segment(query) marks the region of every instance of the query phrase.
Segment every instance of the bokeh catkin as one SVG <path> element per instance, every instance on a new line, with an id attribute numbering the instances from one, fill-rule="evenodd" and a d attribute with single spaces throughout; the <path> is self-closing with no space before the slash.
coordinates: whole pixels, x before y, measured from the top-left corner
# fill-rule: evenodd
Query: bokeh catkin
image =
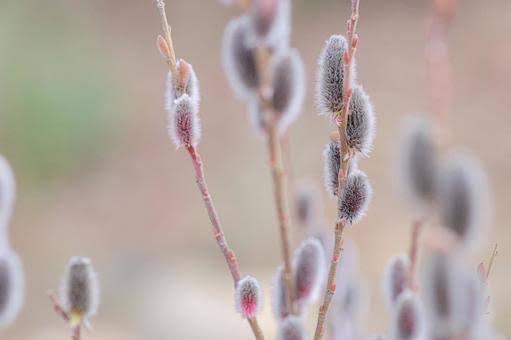
<path id="1" fill-rule="evenodd" d="M 312 238 L 304 240 L 296 251 L 294 257 L 294 264 L 293 266 L 295 278 L 294 279 L 296 292 L 295 296 L 300 306 L 305 306 L 315 302 L 319 295 L 325 276 L 325 252 L 322 245 L 318 239 Z"/>
<path id="2" fill-rule="evenodd" d="M 451 152 L 443 162 L 439 176 L 438 191 L 438 201 L 441 221 L 442 225 L 450 230 L 460 239 L 472 245 L 481 239 L 479 236 L 485 224 L 488 213 L 488 197 L 487 182 L 483 171 L 478 161 L 467 154 L 460 152 Z"/>
<path id="3" fill-rule="evenodd" d="M 425 326 L 419 297 L 410 291 L 406 291 L 401 294 L 397 300 L 395 309 L 393 313 L 393 335 L 392 339 L 397 340 L 419 340 L 423 339 Z"/>
<path id="4" fill-rule="evenodd" d="M 291 5 L 291 0 L 255 0 L 251 2 L 251 7 L 249 13 L 249 18 L 251 26 L 251 32 L 253 36 L 253 43 L 263 45 L 275 50 L 276 49 L 287 48 L 291 29 L 291 13 L 290 9 Z"/>
<path id="5" fill-rule="evenodd" d="M 272 291 L 272 305 L 274 314 L 277 319 L 281 320 L 287 317 L 290 313 L 289 309 L 287 305 L 285 287 L 284 276 L 284 270 L 283 266 L 279 266 L 276 271 L 273 278 Z"/>
<path id="6" fill-rule="evenodd" d="M 94 270 L 90 259 L 83 257 L 72 257 L 67 266 L 65 275 L 62 280 L 60 291 L 60 299 L 66 312 L 69 316 L 71 324 L 78 324 L 94 315 L 97 311 L 99 303 L 99 283 L 97 275 Z"/>
<path id="7" fill-rule="evenodd" d="M 22 265 L 18 255 L 13 251 L 7 248 L 5 248 L 0 250 L 0 328 L 6 327 L 13 323 L 19 314 L 23 305 L 24 291 L 24 285 L 25 287 Z"/>
<path id="8" fill-rule="evenodd" d="M 307 338 L 304 326 L 304 321 L 300 317 L 294 316 L 290 316 L 280 322 L 279 327 L 278 335 L 277 340 L 303 340 L 307 339 Z"/>
<path id="9" fill-rule="evenodd" d="M 257 66 L 257 53 L 256 48 L 250 40 L 250 19 L 246 16 L 241 16 L 231 20 L 225 29 L 222 48 L 222 56 L 225 73 L 228 79 L 232 89 L 240 98 L 245 100 L 249 99 L 260 84 L 260 77 Z"/>
<path id="10" fill-rule="evenodd" d="M 384 284 L 384 293 L 387 304 L 390 309 L 393 309 L 400 295 L 405 291 L 407 287 L 409 282 L 410 268 L 410 261 L 408 256 L 402 255 L 392 257 L 385 271 L 383 286 Z"/>

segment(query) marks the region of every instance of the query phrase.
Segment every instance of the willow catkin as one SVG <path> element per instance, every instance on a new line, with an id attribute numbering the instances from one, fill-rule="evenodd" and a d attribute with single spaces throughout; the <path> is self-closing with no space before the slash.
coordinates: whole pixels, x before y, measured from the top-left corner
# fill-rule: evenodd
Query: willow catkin
<path id="1" fill-rule="evenodd" d="M 423 338 L 425 328 L 421 306 L 419 297 L 410 291 L 404 291 L 399 297 L 396 302 L 396 307 L 393 313 L 393 339 L 398 340 L 419 340 Z"/>
<path id="2" fill-rule="evenodd" d="M 169 112 L 168 122 L 169 126 L 169 134 L 174 143 L 178 148 L 182 146 L 197 146 L 201 135 L 201 131 L 200 120 L 198 114 L 198 108 L 190 97 L 186 93 L 175 100 L 173 111 Z"/>
<path id="3" fill-rule="evenodd" d="M 71 323 L 79 323 L 83 320 L 93 316 L 97 311 L 99 303 L 99 282 L 96 274 L 94 270 L 90 259 L 83 257 L 72 257 L 67 266 L 65 275 L 62 280 L 60 294 L 61 301 L 65 310 L 70 316 Z"/>
<path id="4" fill-rule="evenodd" d="M 8 326 L 14 322 L 18 316 L 23 306 L 24 290 L 24 278 L 22 265 L 20 259 L 16 253 L 8 248 L 4 248 L 3 250 L 0 250 L 0 327 L 3 328 Z"/>
<path id="5" fill-rule="evenodd" d="M 254 318 L 261 308 L 262 300 L 262 292 L 259 284 L 257 280 L 250 276 L 246 276 L 237 283 L 235 295 L 236 307 L 238 311 L 242 316 L 243 318 L 250 319 Z"/>
<path id="6" fill-rule="evenodd" d="M 315 302 L 318 297 L 323 284 L 326 269 L 325 256 L 325 252 L 322 245 L 318 239 L 314 238 L 309 238 L 304 241 L 296 251 L 294 255 L 293 268 L 295 287 L 296 292 L 295 296 L 300 306 L 305 306 Z"/>
<path id="7" fill-rule="evenodd" d="M 359 170 L 351 172 L 348 176 L 346 182 L 341 190 L 338 207 L 338 219 L 342 222 L 350 225 L 358 223 L 365 214 L 367 210 L 372 197 L 372 190 L 366 174 Z"/>
<path id="8" fill-rule="evenodd" d="M 385 298 L 389 307 L 393 309 L 399 297 L 406 289 L 408 285 L 410 272 L 410 261 L 408 256 L 403 255 L 399 255 L 392 258 L 386 268 L 384 278 L 384 290 Z"/>

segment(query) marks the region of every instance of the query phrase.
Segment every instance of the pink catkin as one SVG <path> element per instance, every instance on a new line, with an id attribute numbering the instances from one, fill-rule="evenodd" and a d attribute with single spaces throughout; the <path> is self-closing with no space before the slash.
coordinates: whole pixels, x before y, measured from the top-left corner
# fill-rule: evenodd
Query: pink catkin
<path id="1" fill-rule="evenodd" d="M 239 281 L 236 290 L 236 300 L 237 308 L 240 313 L 244 318 L 251 319 L 255 317 L 260 308 L 261 298 L 261 289 L 256 279 L 250 276 L 246 276 Z"/>

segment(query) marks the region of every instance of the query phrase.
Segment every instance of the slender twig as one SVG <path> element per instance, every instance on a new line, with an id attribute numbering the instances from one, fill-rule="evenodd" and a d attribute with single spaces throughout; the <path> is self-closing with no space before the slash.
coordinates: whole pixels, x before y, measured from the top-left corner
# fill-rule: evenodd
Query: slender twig
<path id="1" fill-rule="evenodd" d="M 231 274 L 235 288 L 241 277 L 238 261 L 234 251 L 229 246 L 224 234 L 219 217 L 205 179 L 203 163 L 197 149 L 192 146 L 187 146 L 186 148 L 191 158 L 195 173 L 196 183 L 199 189 L 211 223 L 214 237 L 224 257 Z M 258 325 L 257 318 L 247 319 L 257 340 L 265 340 L 262 332 Z"/>
<path id="2" fill-rule="evenodd" d="M 336 118 L 338 130 L 341 153 L 337 195 L 341 200 L 341 193 L 347 179 L 350 159 L 353 154 L 349 147 L 346 132 L 348 117 L 350 113 L 350 105 L 352 94 L 353 62 L 356 53 L 358 42 L 358 38 L 356 31 L 359 15 L 359 6 L 360 0 L 352 0 L 351 9 L 351 15 L 347 23 L 347 29 L 348 49 L 342 57 L 344 78 L 343 89 L 343 96 L 344 100 L 342 108 Z M 325 330 L 325 321 L 336 287 L 336 277 L 337 265 L 341 256 L 343 239 L 344 223 L 337 221 L 335 228 L 335 239 L 333 253 L 330 264 L 329 273 L 323 301 L 320 307 L 314 338 L 314 340 L 319 340 L 323 337 Z"/>
<path id="3" fill-rule="evenodd" d="M 420 241 L 420 237 L 424 226 L 425 220 L 424 218 L 418 218 L 413 222 L 411 237 L 409 253 L 410 265 L 409 278 L 408 283 L 410 288 L 414 290 L 417 289 L 416 276 L 417 267 L 418 263 L 418 257 Z"/>
<path id="4" fill-rule="evenodd" d="M 233 250 L 229 247 L 220 222 L 219 216 L 210 193 L 205 179 L 203 163 L 198 151 L 195 146 L 187 145 L 186 149 L 191 158 L 195 174 L 196 182 L 208 214 L 212 227 L 214 237 L 224 257 L 232 277 L 235 289 L 240 280 L 241 276 L 237 258 Z M 171 74 L 176 79 L 178 83 L 186 83 L 186 72 L 180 74 L 177 69 L 176 58 L 171 33 L 171 29 L 166 16 L 164 0 L 156 0 L 162 23 L 165 38 L 158 38 L 158 42 L 160 50 L 167 60 Z M 256 318 L 247 320 L 248 321 L 255 336 L 256 340 L 265 340 Z M 181 84 L 182 86 L 187 84 Z M 77 334 L 79 335 L 79 329 Z"/>
<path id="5" fill-rule="evenodd" d="M 226 239 L 220 222 L 219 217 L 208 189 L 204 174 L 203 163 L 197 149 L 192 146 L 188 146 L 187 150 L 191 158 L 195 173 L 196 181 L 198 187 L 201 193 L 213 230 L 213 235 L 225 259 L 231 274 L 235 286 L 241 277 L 238 263 L 234 252 L 230 249 Z"/>
<path id="6" fill-rule="evenodd" d="M 56 314 L 62 318 L 65 322 L 69 324 L 71 320 L 70 316 L 64 309 L 58 300 L 55 293 L 53 291 L 49 291 L 48 296 L 53 306 L 53 308 Z M 80 340 L 81 338 L 81 328 L 82 324 L 81 322 L 75 325 L 72 325 L 71 334 L 71 339 L 74 340 Z"/>
<path id="7" fill-rule="evenodd" d="M 324 334 L 325 328 L 325 322 L 329 307 L 336 289 L 336 276 L 338 264 L 340 260 L 342 251 L 343 237 L 343 232 L 345 227 L 344 223 L 338 222 L 335 227 L 335 240 L 332 258 L 330 264 L 328 277 L 326 289 L 322 304 L 321 305 L 319 310 L 318 319 L 314 336 L 314 340 L 318 340 L 322 338 Z"/>
<path id="8" fill-rule="evenodd" d="M 159 11 L 163 30 L 169 53 L 167 62 L 169 66 L 170 71 L 175 78 L 177 79 L 176 57 L 171 33 L 171 28 L 168 22 L 165 9 L 165 4 L 163 0 L 156 0 L 157 4 L 157 7 Z"/>

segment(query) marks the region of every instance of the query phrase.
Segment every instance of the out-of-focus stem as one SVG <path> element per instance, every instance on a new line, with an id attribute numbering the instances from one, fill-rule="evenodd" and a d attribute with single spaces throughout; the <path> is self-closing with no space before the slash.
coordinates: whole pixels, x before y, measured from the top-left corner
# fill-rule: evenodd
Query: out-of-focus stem
<path id="1" fill-rule="evenodd" d="M 287 193 L 285 185 L 285 177 L 282 165 L 282 153 L 276 124 L 271 120 L 267 127 L 268 139 L 268 144 L 269 164 L 271 169 L 272 175 L 275 202 L 276 206 L 280 232 L 282 253 L 284 265 L 284 275 L 286 302 L 290 313 L 294 315 L 294 287 L 292 274 L 291 253 L 290 239 L 289 220 Z"/>
<path id="2" fill-rule="evenodd" d="M 350 105 L 352 94 L 353 62 L 356 53 L 358 42 L 358 38 L 356 31 L 359 15 L 359 4 L 360 0 L 352 0 L 351 7 L 351 15 L 347 23 L 347 32 L 348 48 L 345 54 L 342 56 L 344 80 L 343 87 L 343 97 L 344 101 L 341 111 L 336 118 L 336 122 L 338 127 L 340 152 L 340 165 L 338 177 L 338 185 L 337 194 L 339 201 L 341 198 L 341 193 L 347 179 L 350 159 L 352 154 L 348 144 L 346 133 L 348 118 L 350 111 Z M 326 289 L 322 303 L 320 307 L 314 338 L 314 340 L 319 340 L 323 337 L 325 329 L 325 321 L 336 287 L 336 277 L 337 265 L 340 259 L 342 250 L 342 238 L 345 225 L 342 221 L 337 221 L 335 228 L 335 240 Z"/>
<path id="3" fill-rule="evenodd" d="M 49 291 L 48 296 L 53 306 L 53 308 L 56 314 L 62 318 L 65 322 L 69 324 L 70 320 L 70 316 L 69 315 L 64 309 L 58 300 L 58 299 L 53 291 Z M 74 340 L 80 340 L 81 338 L 81 328 L 82 324 L 81 322 L 76 325 L 73 325 L 71 332 L 71 339 Z"/>
<path id="4" fill-rule="evenodd" d="M 196 183 L 200 192 L 210 220 L 213 231 L 213 235 L 224 257 L 231 274 L 235 288 L 241 277 L 239 266 L 235 253 L 229 246 L 223 231 L 219 217 L 205 179 L 203 163 L 199 153 L 195 147 L 191 146 L 187 146 L 186 148 L 191 158 L 195 173 Z M 263 340 L 264 338 L 261 330 L 258 325 L 257 318 L 247 319 L 257 340 Z"/>
<path id="5" fill-rule="evenodd" d="M 418 263 L 418 257 L 420 240 L 420 236 L 422 232 L 425 221 L 423 218 L 417 218 L 414 222 L 412 228 L 411 239 L 409 253 L 410 265 L 409 280 L 409 287 L 414 290 L 417 289 L 416 276 L 417 267 Z"/>

